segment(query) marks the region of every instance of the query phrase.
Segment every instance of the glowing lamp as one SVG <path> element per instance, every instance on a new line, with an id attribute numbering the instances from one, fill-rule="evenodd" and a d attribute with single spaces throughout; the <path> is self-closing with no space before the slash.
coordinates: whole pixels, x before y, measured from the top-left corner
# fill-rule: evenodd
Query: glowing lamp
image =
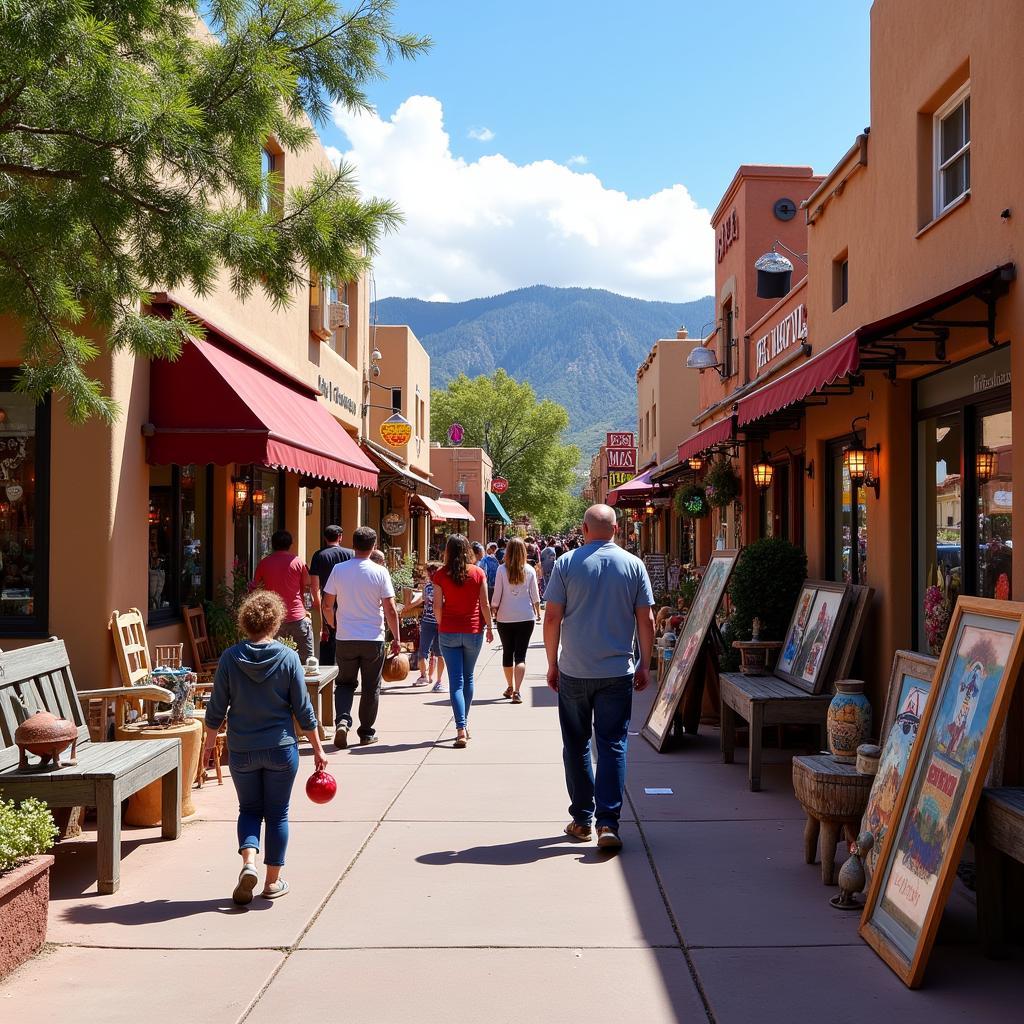
<path id="1" fill-rule="evenodd" d="M 863 446 L 858 440 L 854 440 L 844 453 L 844 466 L 854 486 L 861 487 L 867 475 L 867 453 Z"/>
<path id="2" fill-rule="evenodd" d="M 766 490 L 772 483 L 774 472 L 774 467 L 763 457 L 756 463 L 752 466 L 754 485 L 761 490 Z"/>
<path id="3" fill-rule="evenodd" d="M 983 484 L 989 481 L 996 475 L 997 469 L 997 454 L 986 448 L 982 448 L 977 452 L 975 466 L 977 479 L 979 484 Z"/>
<path id="4" fill-rule="evenodd" d="M 265 501 L 266 495 L 265 491 L 260 488 L 254 488 L 252 492 L 252 502 L 255 509 L 261 509 Z"/>
<path id="5" fill-rule="evenodd" d="M 233 481 L 233 501 L 235 513 L 240 514 L 244 509 L 249 497 L 249 480 L 240 478 Z"/>
<path id="6" fill-rule="evenodd" d="M 698 471 L 702 468 L 704 461 L 702 457 L 698 455 L 688 458 L 688 464 L 689 468 L 694 471 Z"/>

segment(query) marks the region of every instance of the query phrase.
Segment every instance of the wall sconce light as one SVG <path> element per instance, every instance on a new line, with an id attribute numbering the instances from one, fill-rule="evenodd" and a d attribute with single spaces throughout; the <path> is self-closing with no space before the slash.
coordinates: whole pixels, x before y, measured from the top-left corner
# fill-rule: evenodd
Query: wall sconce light
<path id="1" fill-rule="evenodd" d="M 252 503 L 255 511 L 261 510 L 266 498 L 266 492 L 261 488 L 254 488 L 252 491 Z"/>
<path id="2" fill-rule="evenodd" d="M 688 467 L 692 470 L 696 472 L 700 471 L 703 466 L 704 461 L 702 457 L 698 455 L 688 458 Z"/>
<path id="3" fill-rule="evenodd" d="M 774 467 L 768 460 L 768 453 L 762 452 L 761 458 L 752 466 L 754 484 L 759 489 L 763 491 L 767 489 L 771 485 L 774 474 Z"/>
<path id="4" fill-rule="evenodd" d="M 311 495 L 307 493 L 304 503 L 305 511 L 306 515 L 308 516 L 312 515 L 314 507 L 314 500 Z"/>
<path id="5" fill-rule="evenodd" d="M 721 379 L 725 379 L 728 375 L 725 371 L 725 365 L 718 361 L 717 357 L 711 349 L 699 344 L 688 354 L 685 365 L 687 369 L 695 369 L 702 373 L 706 370 L 715 369 Z"/>
<path id="6" fill-rule="evenodd" d="M 652 503 L 648 502 L 645 507 L 645 514 L 648 516 L 653 516 L 655 511 Z"/>
<path id="7" fill-rule="evenodd" d="M 856 424 L 858 420 L 869 420 L 869 415 L 854 418 L 851 424 L 851 430 L 854 436 L 843 456 L 844 466 L 850 477 L 853 486 L 858 487 L 864 486 L 873 488 L 878 499 L 880 491 L 880 481 L 877 474 L 877 458 L 880 453 L 880 444 L 866 449 L 856 431 Z M 873 465 L 869 467 L 868 453 L 873 453 Z"/>
<path id="8" fill-rule="evenodd" d="M 987 448 L 983 447 L 977 451 L 975 468 L 977 480 L 980 485 L 989 482 L 996 474 L 998 457 L 996 453 Z"/>
<path id="9" fill-rule="evenodd" d="M 236 517 L 242 514 L 248 501 L 250 489 L 250 484 L 248 478 L 233 478 L 232 482 L 233 486 L 233 509 Z"/>

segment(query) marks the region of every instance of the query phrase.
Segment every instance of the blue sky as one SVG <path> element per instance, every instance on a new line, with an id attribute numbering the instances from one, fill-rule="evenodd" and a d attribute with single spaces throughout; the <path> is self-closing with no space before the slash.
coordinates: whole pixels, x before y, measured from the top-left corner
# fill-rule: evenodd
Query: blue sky
<path id="1" fill-rule="evenodd" d="M 530 253 L 550 245 L 569 266 L 554 284 L 593 284 L 654 298 L 687 298 L 706 285 L 712 259 L 708 238 L 699 229 L 741 162 L 810 163 L 817 171 L 828 171 L 868 122 L 869 0 L 792 0 L 784 6 L 744 0 L 728 4 L 657 0 L 632 7 L 603 0 L 500 3 L 463 0 L 400 0 L 397 26 L 431 34 L 435 49 L 416 62 L 395 64 L 388 81 L 370 87 L 380 124 L 361 128 L 344 115 L 323 131 L 324 140 L 357 165 L 368 191 L 388 191 L 407 210 L 406 239 L 387 246 L 380 262 L 381 294 L 393 292 L 463 298 L 486 289 L 532 283 Z M 400 160 L 399 144 L 442 181 L 436 190 L 442 205 L 448 192 L 454 220 L 466 213 L 457 206 L 466 181 L 473 181 L 479 212 L 467 239 L 456 238 L 435 208 L 421 213 L 415 185 L 376 165 Z M 672 276 L 644 275 L 642 251 L 665 252 L 674 243 L 647 223 L 642 201 L 658 195 L 662 221 L 679 224 L 678 241 L 708 249 L 706 271 L 690 267 L 680 258 Z M 614 260 L 598 224 L 585 223 L 583 209 L 606 210 L 602 218 L 633 239 L 632 270 L 616 289 Z M 521 268 L 506 265 L 491 275 L 459 275 L 496 248 L 511 245 L 521 255 Z M 502 193 L 512 188 L 535 197 L 525 206 L 505 210 Z M 439 252 L 461 251 L 446 273 L 436 270 Z M 398 253 L 401 246 L 417 248 L 425 265 L 417 270 L 415 255 Z M 481 225 L 488 218 L 497 221 L 490 244 Z M 431 97 L 433 106 L 420 102 L 401 108 L 412 97 Z M 404 128 L 386 129 L 401 110 Z M 572 263 L 579 263 L 579 281 L 572 281 Z M 542 263 L 533 273 L 556 272 Z M 489 187 L 494 215 L 487 217 Z"/>

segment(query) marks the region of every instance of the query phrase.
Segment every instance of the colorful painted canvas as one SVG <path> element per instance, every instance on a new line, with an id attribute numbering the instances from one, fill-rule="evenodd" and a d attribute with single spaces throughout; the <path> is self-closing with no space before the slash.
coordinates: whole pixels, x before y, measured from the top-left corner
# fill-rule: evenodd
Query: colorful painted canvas
<path id="1" fill-rule="evenodd" d="M 804 584 L 798 599 L 775 670 L 777 675 L 812 693 L 820 692 L 827 680 L 833 651 L 838 637 L 838 627 L 843 621 L 849 588 L 844 584 L 808 580 Z"/>
<path id="2" fill-rule="evenodd" d="M 664 677 L 657 697 L 643 730 L 643 734 L 659 751 L 663 745 L 680 700 L 693 673 L 698 657 L 725 591 L 738 555 L 736 550 L 715 551 L 709 562 L 676 645 L 672 661 Z"/>
<path id="3" fill-rule="evenodd" d="M 888 834 L 900 786 L 917 734 L 924 706 L 933 681 L 901 671 L 897 681 L 898 689 L 890 698 L 896 700 L 894 720 L 885 736 L 877 772 L 862 821 L 861 831 L 870 831 L 874 837 L 874 844 L 862 860 L 869 879 L 879 859 Z"/>
<path id="4" fill-rule="evenodd" d="M 878 857 L 860 932 L 910 986 L 919 983 L 980 791 L 1020 663 L 1020 643 L 1024 605 L 971 598 L 959 598 L 932 692 L 927 699 L 916 741 L 908 745 L 906 770 L 893 804 L 881 807 L 888 838 Z M 898 734 L 920 705 L 914 681 L 909 679 L 899 715 L 889 735 Z M 903 741 L 898 735 L 892 748 L 887 740 L 886 753 L 898 759 Z M 885 754 L 873 792 L 884 784 Z"/>
<path id="5" fill-rule="evenodd" d="M 777 662 L 777 670 L 790 673 L 801 647 L 802 639 L 806 630 L 812 605 L 817 592 L 815 587 L 805 583 L 798 599 L 794 613 Z"/>

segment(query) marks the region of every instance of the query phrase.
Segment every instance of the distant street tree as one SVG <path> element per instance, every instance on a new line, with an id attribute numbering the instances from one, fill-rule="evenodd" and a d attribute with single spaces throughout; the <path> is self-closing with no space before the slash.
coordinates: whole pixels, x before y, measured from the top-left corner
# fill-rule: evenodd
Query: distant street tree
<path id="1" fill-rule="evenodd" d="M 538 401 L 530 383 L 518 381 L 500 368 L 493 376 L 481 376 L 471 379 L 464 374 L 451 381 L 446 389 L 434 389 L 431 396 L 431 419 L 433 440 L 445 442 L 449 425 L 457 422 L 465 428 L 464 445 L 484 447 L 492 460 L 495 474 L 508 478 L 510 487 L 500 500 L 511 515 L 527 514 L 540 525 L 557 523 L 568 509 L 573 499 L 570 490 L 580 453 L 575 446 L 563 443 L 563 435 L 569 425 L 568 413 L 563 406 L 549 400 Z"/>
<path id="2" fill-rule="evenodd" d="M 280 307 L 304 291 L 311 270 L 341 280 L 353 280 L 367 267 L 381 236 L 398 225 L 400 214 L 388 200 L 360 197 L 351 167 L 318 173 L 305 186 L 283 190 L 279 176 L 263 169 L 263 150 L 270 137 L 291 153 L 309 147 L 335 103 L 354 110 L 370 107 L 365 90 L 395 58 L 412 58 L 429 47 L 429 39 L 393 29 L 394 0 L 355 0 L 349 8 L 327 0 L 3 0 L 0 4 L 0 310 L 19 319 L 26 333 L 19 387 L 38 399 L 51 391 L 64 398 L 71 419 L 113 418 L 118 409 L 87 369 L 103 337 L 111 349 L 128 349 L 143 357 L 175 357 L 191 324 L 180 311 L 171 321 L 142 314 L 148 290 L 185 284 L 205 294 L 222 274 L 240 299 L 259 289 Z"/>

